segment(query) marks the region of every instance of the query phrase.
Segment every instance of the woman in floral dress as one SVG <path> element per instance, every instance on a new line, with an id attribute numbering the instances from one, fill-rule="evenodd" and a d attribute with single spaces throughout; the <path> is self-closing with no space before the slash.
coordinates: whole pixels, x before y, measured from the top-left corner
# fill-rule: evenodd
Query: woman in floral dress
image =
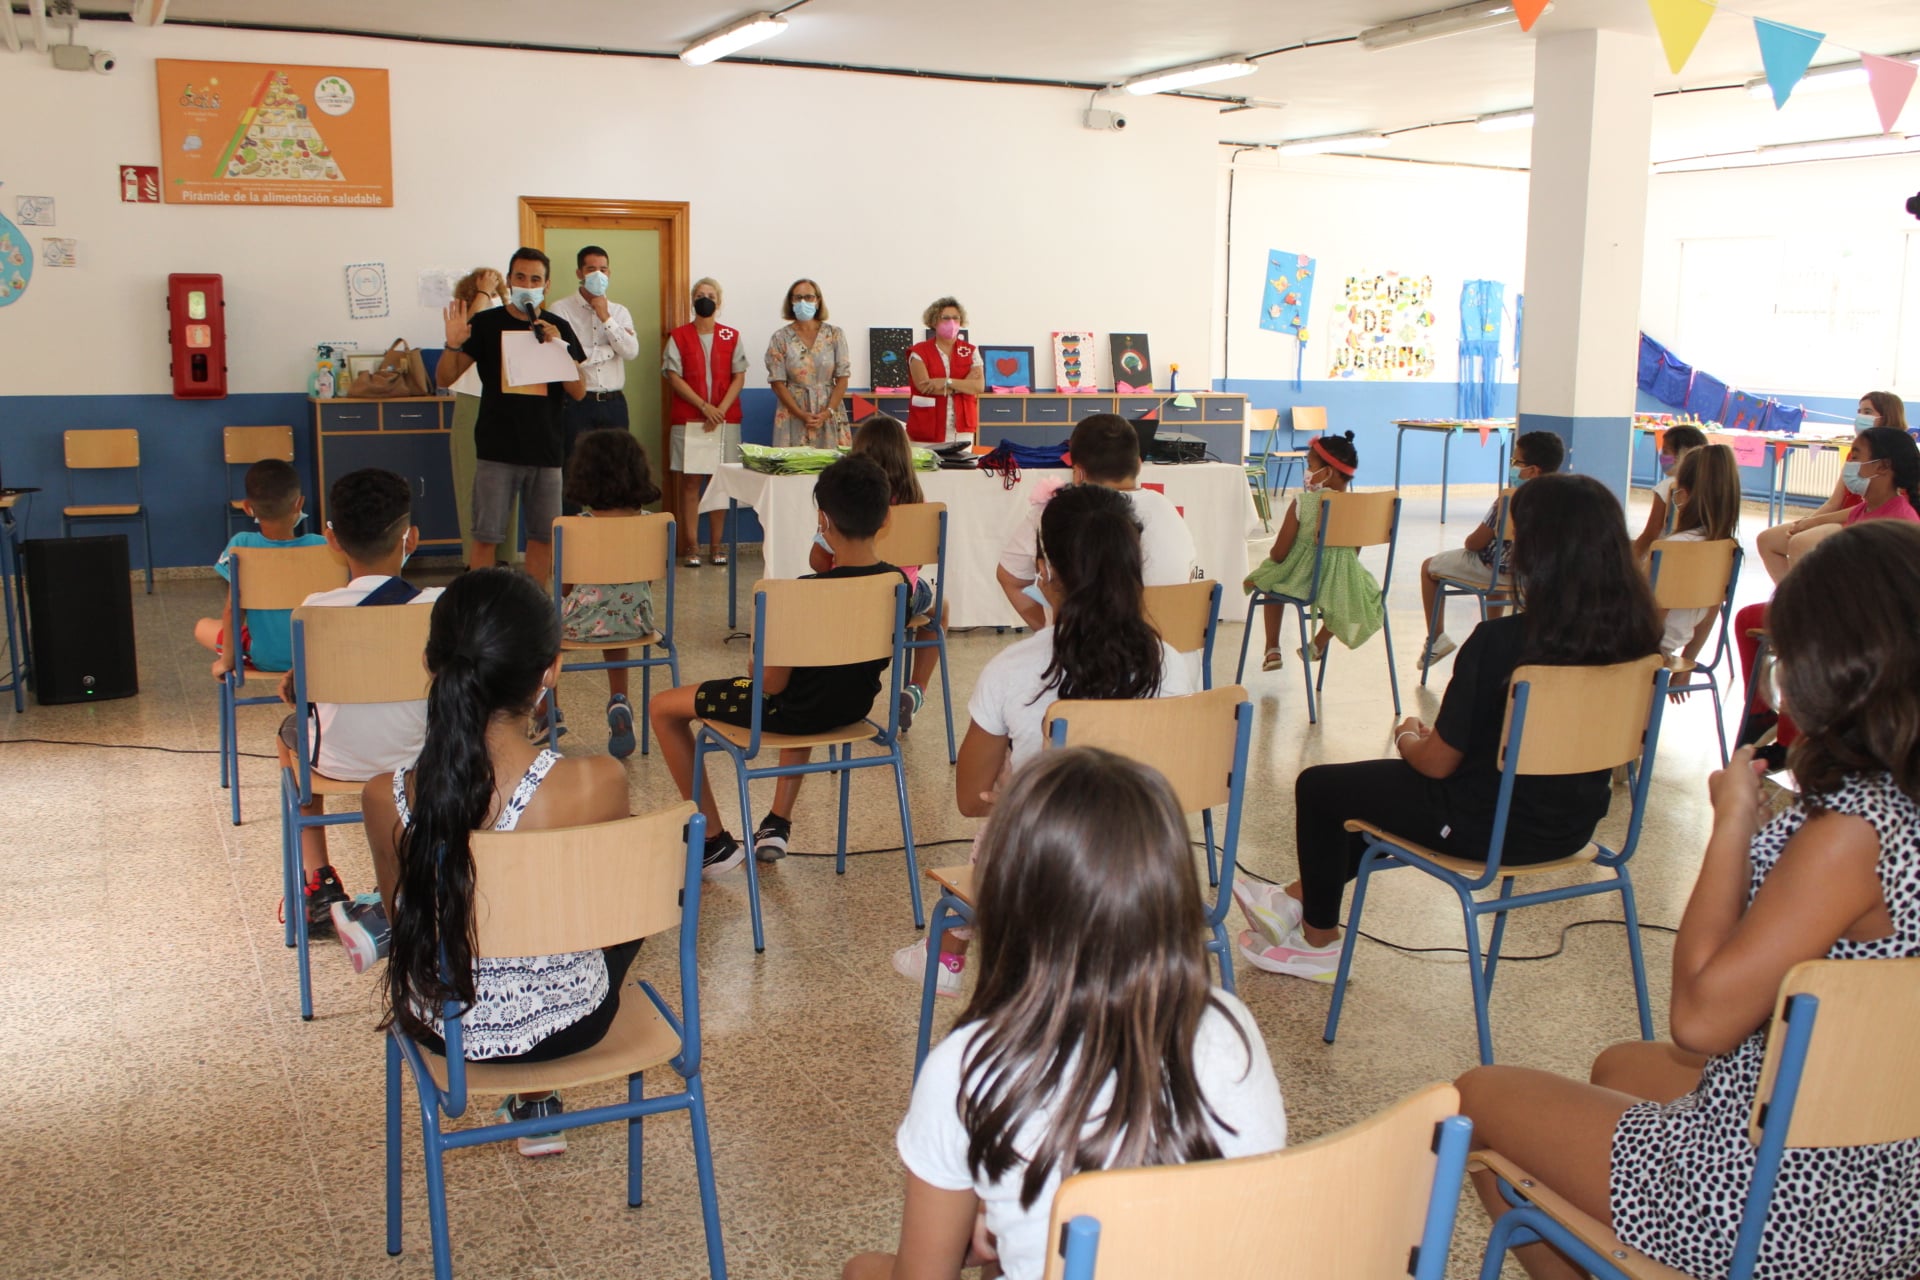
<path id="1" fill-rule="evenodd" d="M 816 282 L 802 277 L 789 286 L 781 313 L 790 322 L 772 334 L 766 356 L 767 377 L 778 402 L 773 425 L 772 444 L 778 447 L 811 446 L 827 448 L 851 444 L 851 435 L 843 403 L 850 375 L 849 349 L 842 329 L 827 322 L 828 311 Z"/>

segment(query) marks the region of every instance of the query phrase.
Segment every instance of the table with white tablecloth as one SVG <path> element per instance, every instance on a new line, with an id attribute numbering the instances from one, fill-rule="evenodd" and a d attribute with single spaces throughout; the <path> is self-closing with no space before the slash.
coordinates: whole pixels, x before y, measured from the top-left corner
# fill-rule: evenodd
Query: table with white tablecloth
<path id="1" fill-rule="evenodd" d="M 946 593 L 950 627 L 1019 626 L 1021 622 L 998 585 L 995 571 L 1003 545 L 1041 483 L 1066 478 L 1062 470 L 1028 470 L 1010 486 L 999 476 L 972 470 L 945 470 L 918 475 L 925 500 L 948 506 Z M 1158 489 L 1181 510 L 1194 535 L 1199 566 L 1207 578 L 1227 583 L 1230 597 L 1248 571 L 1247 538 L 1262 528 L 1242 466 L 1217 463 L 1144 466 L 1140 485 Z M 817 524 L 812 495 L 813 475 L 774 476 L 752 471 L 739 464 L 725 464 L 715 475 L 700 503 L 700 512 L 750 506 L 763 526 L 764 577 L 793 578 L 808 573 L 808 554 Z M 729 557 L 729 589 L 732 596 L 737 557 Z M 730 598 L 729 626 L 736 625 Z"/>

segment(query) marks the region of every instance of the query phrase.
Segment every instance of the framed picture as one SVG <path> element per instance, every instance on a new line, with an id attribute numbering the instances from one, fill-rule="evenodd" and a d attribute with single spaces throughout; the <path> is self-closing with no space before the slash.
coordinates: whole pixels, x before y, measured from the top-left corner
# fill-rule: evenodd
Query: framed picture
<path id="1" fill-rule="evenodd" d="M 873 327 L 870 331 L 870 381 L 873 392 L 877 394 L 905 394 L 911 389 L 907 366 L 909 352 L 912 345 L 911 330 L 907 328 Z"/>
<path id="2" fill-rule="evenodd" d="M 1033 389 L 1033 364 L 1035 349 L 1030 346 L 982 346 L 978 349 L 984 364 L 986 389 L 991 394 L 1029 394 Z"/>
<path id="3" fill-rule="evenodd" d="M 1054 344 L 1055 390 L 1063 394 L 1092 394 L 1098 392 L 1093 343 L 1094 334 L 1090 331 L 1055 331 L 1052 335 Z"/>
<path id="4" fill-rule="evenodd" d="M 363 373 L 370 374 L 378 371 L 385 357 L 385 352 L 371 352 L 359 353 L 345 353 L 345 372 L 347 382 L 350 386 L 353 378 Z"/>
<path id="5" fill-rule="evenodd" d="M 1147 334 L 1142 333 L 1113 333 L 1109 335 L 1111 360 L 1116 391 L 1123 394 L 1131 392 L 1151 392 L 1153 388 L 1153 374 Z"/>

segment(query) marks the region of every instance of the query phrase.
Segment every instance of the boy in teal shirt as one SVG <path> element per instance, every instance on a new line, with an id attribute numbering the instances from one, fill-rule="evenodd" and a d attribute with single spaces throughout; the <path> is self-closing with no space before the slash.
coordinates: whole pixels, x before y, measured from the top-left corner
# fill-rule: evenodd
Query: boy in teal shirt
<path id="1" fill-rule="evenodd" d="M 289 462 L 265 459 L 252 465 L 246 474 L 243 508 L 259 524 L 259 532 L 245 531 L 234 535 L 214 566 L 223 579 L 230 579 L 233 548 L 285 548 L 325 545 L 325 537 L 312 533 L 296 536 L 294 532 L 304 517 L 304 499 L 298 473 Z M 291 667 L 290 610 L 255 610 L 247 612 L 244 621 L 234 618 L 230 607 L 218 618 L 201 618 L 195 625 L 195 639 L 217 655 L 210 668 L 216 680 L 234 667 L 236 650 L 257 671 L 283 672 Z M 241 638 L 237 646 L 227 645 L 226 638 L 237 630 Z"/>

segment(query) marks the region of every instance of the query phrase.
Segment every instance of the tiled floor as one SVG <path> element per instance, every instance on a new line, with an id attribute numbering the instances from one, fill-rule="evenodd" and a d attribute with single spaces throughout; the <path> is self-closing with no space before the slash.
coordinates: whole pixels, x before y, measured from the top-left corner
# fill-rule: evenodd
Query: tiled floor
<path id="1" fill-rule="evenodd" d="M 382 1048 L 374 1027 L 377 993 L 328 942 L 315 948 L 316 1019 L 298 1019 L 292 954 L 281 945 L 273 766 L 263 757 L 242 763 L 246 824 L 231 827 L 215 770 L 215 692 L 190 627 L 218 601 L 212 581 L 175 581 L 135 598 L 143 693 L 131 700 L 0 716 L 0 809 L 12 834 L 0 849 L 0 1177 L 0 1276 L 386 1277 L 430 1274 L 419 1160 L 408 1148 L 405 1254 L 384 1254 Z M 829 858 L 794 855 L 764 876 L 767 952 L 752 952 L 741 875 L 710 884 L 700 924 L 711 1123 L 729 1268 L 738 1277 L 832 1277 L 849 1252 L 892 1244 L 902 1180 L 891 1137 L 907 1102 L 918 989 L 890 971 L 889 951 L 914 937 L 899 853 L 873 852 L 836 879 Z M 455 1265 L 463 1276 L 703 1276 L 706 1269 L 686 1121 L 674 1116 L 648 1123 L 648 1204 L 626 1210 L 619 1128 L 576 1132 L 565 1157 L 532 1163 L 496 1146 L 449 1157 Z M 1404 952 L 1363 944 L 1339 1043 L 1321 1042 L 1328 988 L 1243 970 L 1241 991 L 1265 1031 L 1297 1141 L 1325 1133 L 1474 1063 L 1471 1005 L 1459 956 Z M 1259 711 L 1242 865 L 1261 876 L 1292 875 L 1291 779 L 1306 764 L 1382 755 L 1391 715 L 1379 645 L 1335 653 L 1321 726 L 1309 727 L 1296 666 L 1248 680 Z M 1567 933 L 1558 959 L 1503 966 L 1493 1016 L 1501 1059 L 1582 1074 L 1598 1049 L 1636 1030 L 1622 932 L 1604 926 Z M 1699 699 L 1670 712 L 1636 874 L 1644 920 L 1677 922 L 1706 831 L 1705 777 L 1717 761 L 1707 709 Z M 1441 686 L 1417 688 L 1418 560 L 1464 536 L 1485 492 L 1460 490 L 1443 529 L 1434 495 L 1409 498 L 1392 611 L 1406 711 L 1432 718 Z M 972 826 L 955 812 L 936 703 L 909 740 L 910 786 L 924 866 L 959 858 Z M 1413 947 L 1458 945 L 1460 925 L 1449 898 L 1419 877 L 1399 874 L 1379 883 L 1367 932 Z M 679 576 L 683 673 L 689 681 L 741 670 L 744 647 L 722 645 L 725 574 L 708 568 Z M 855 779 L 851 847 L 880 850 L 900 843 L 892 791 L 882 773 Z M 1511 958 L 1555 950 L 1567 921 L 1612 914 L 1610 901 L 1523 912 L 1508 933 Z M 594 676 L 565 680 L 575 752 L 605 749 L 591 730 L 603 688 Z M 831 792 L 816 780 L 801 802 L 795 850 L 831 851 Z M 987 631 L 951 641 L 958 715 L 977 671 L 1008 639 Z M 635 756 L 630 769 L 636 813 L 675 798 L 658 760 Z M 335 860 L 352 890 L 370 887 L 369 857 L 356 828 L 335 828 Z M 1669 939 L 1646 936 L 1657 1022 L 1664 1027 Z M 1473 1274 L 1485 1228 L 1469 1207 L 1455 1248 L 1455 1273 Z M 245 747 L 267 752 L 278 713 L 266 707 L 241 716 Z M 1223 625 L 1216 670 L 1229 680 L 1241 628 Z M 30 738 L 161 747 L 194 754 L 33 743 Z M 655 976 L 668 949 L 649 947 L 637 969 Z M 1765 591 L 1756 565 L 1745 591 Z"/>

